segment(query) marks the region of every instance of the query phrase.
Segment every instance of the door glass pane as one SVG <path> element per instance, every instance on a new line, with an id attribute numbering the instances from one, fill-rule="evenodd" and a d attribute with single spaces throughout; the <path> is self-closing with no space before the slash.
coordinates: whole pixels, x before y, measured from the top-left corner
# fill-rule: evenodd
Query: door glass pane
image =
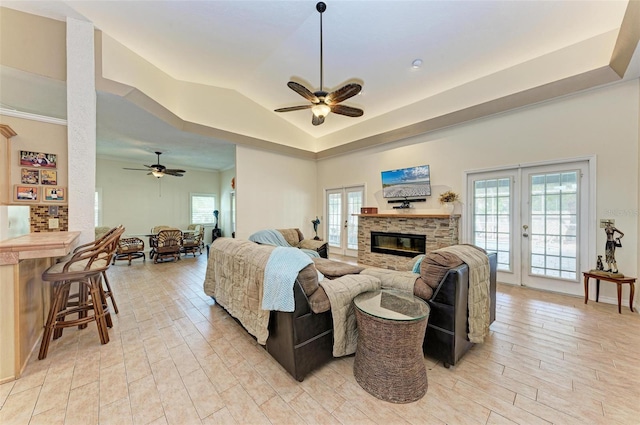
<path id="1" fill-rule="evenodd" d="M 510 178 L 479 180 L 474 182 L 474 209 L 473 226 L 474 244 L 489 251 L 498 251 L 498 270 L 511 271 L 511 248 L 512 240 L 510 231 L 511 215 L 512 190 Z"/>
<path id="2" fill-rule="evenodd" d="M 363 203 L 363 192 L 361 191 L 347 192 L 347 218 L 348 222 L 347 237 L 347 249 L 358 250 L 358 217 L 354 214 L 359 214 Z"/>
<path id="3" fill-rule="evenodd" d="M 530 184 L 531 195 L 530 199 L 531 211 L 530 220 L 531 224 L 530 274 L 535 275 L 576 280 L 578 276 L 577 265 L 577 236 L 576 231 L 578 219 L 577 213 L 578 203 L 578 171 L 558 173 L 540 174 L 532 176 Z"/>
<path id="4" fill-rule="evenodd" d="M 341 238 L 342 230 L 342 197 L 341 193 L 328 193 L 328 242 L 330 246 L 339 247 Z"/>

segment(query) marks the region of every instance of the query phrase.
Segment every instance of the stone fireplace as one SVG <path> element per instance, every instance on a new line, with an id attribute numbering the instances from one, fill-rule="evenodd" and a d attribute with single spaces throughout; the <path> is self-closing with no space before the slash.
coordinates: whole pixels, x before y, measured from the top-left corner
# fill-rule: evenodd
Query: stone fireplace
<path id="1" fill-rule="evenodd" d="M 358 263 L 395 270 L 405 270 L 408 259 L 418 254 L 416 247 L 420 247 L 418 240 L 424 240 L 424 254 L 439 248 L 459 244 L 459 227 L 460 215 L 436 214 L 359 214 L 358 233 Z M 374 248 L 375 243 L 373 235 L 381 233 L 392 236 L 383 240 L 384 247 Z M 396 251 L 410 251 L 406 247 L 417 251 L 402 253 Z M 398 235 L 414 240 L 398 239 Z"/>

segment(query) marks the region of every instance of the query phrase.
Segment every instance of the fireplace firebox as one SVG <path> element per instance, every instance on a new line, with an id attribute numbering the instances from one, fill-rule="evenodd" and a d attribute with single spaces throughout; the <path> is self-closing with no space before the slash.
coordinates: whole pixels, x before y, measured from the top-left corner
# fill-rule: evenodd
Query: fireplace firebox
<path id="1" fill-rule="evenodd" d="M 426 253 L 426 235 L 402 234 L 398 233 L 375 232 L 371 231 L 371 252 L 395 255 L 409 257 L 413 257 L 417 255 Z"/>

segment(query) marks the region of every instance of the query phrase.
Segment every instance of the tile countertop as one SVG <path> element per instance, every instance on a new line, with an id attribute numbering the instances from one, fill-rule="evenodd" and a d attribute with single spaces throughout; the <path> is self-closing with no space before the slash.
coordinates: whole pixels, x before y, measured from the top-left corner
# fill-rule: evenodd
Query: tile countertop
<path id="1" fill-rule="evenodd" d="M 26 235 L 11 239 L 0 241 L 0 265 L 17 264 L 19 260 L 39 258 L 58 257 L 68 254 L 76 245 L 81 232 L 77 231 L 71 232 L 53 232 L 31 233 Z"/>

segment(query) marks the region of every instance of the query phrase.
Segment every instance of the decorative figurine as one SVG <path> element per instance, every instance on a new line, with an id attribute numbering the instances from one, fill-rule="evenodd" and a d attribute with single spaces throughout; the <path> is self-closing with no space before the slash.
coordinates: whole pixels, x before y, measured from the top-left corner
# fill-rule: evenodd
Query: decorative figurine
<path id="1" fill-rule="evenodd" d="M 617 264 L 615 258 L 615 249 L 622 246 L 620 239 L 624 237 L 624 233 L 615 228 L 611 222 L 607 221 L 604 228 L 607 238 L 605 249 L 605 261 L 607 262 L 608 268 L 607 272 L 618 273 Z M 618 237 L 614 237 L 616 232 L 620 235 Z"/>
<path id="2" fill-rule="evenodd" d="M 597 261 L 596 270 L 601 271 L 605 270 L 604 269 L 602 258 L 602 255 L 598 255 L 597 257 Z"/>
<path id="3" fill-rule="evenodd" d="M 316 219 L 311 221 L 313 225 L 315 234 L 314 240 L 320 240 L 320 238 L 318 236 L 318 227 L 320 223 L 320 219 L 316 215 Z"/>

